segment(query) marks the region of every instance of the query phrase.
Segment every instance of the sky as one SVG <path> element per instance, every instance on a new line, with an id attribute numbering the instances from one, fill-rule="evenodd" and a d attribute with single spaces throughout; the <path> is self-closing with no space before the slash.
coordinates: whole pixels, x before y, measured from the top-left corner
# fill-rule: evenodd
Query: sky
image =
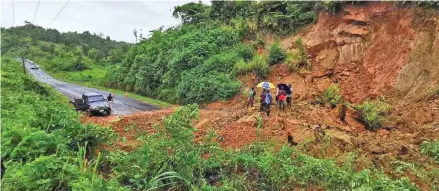
<path id="1" fill-rule="evenodd" d="M 179 1 L 130 1 L 126 0 L 112 1 L 70 0 L 61 12 L 62 7 L 66 4 L 67 0 L 27 0 L 1 0 L 1 26 L 7 28 L 13 26 L 24 25 L 24 21 L 29 21 L 36 25 L 46 28 L 54 28 L 61 32 L 76 31 L 80 33 L 87 31 L 98 34 L 102 33 L 106 36 L 110 36 L 111 39 L 119 41 L 134 42 L 135 38 L 133 34 L 133 29 L 142 30 L 143 37 L 148 37 L 149 31 L 157 29 L 162 26 L 166 28 L 180 24 L 179 20 L 172 17 L 172 13 L 174 6 L 183 5 L 191 0 Z M 60 12 L 59 16 L 55 20 L 55 16 Z M 36 9 L 39 1 L 38 10 Z"/>

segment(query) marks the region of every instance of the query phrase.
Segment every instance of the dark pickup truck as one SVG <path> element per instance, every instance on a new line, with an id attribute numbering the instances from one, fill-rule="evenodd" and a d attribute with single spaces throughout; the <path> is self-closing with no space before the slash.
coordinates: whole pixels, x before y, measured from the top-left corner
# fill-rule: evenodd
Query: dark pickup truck
<path id="1" fill-rule="evenodd" d="M 108 115 L 111 113 L 111 109 L 109 104 L 102 94 L 92 93 L 86 93 L 88 94 L 83 94 L 81 99 L 77 98 L 74 99 L 74 101 L 70 101 L 74 106 L 77 112 L 78 111 L 84 111 L 86 112 L 88 116 L 92 116 L 93 114 L 100 113 L 104 115 Z"/>

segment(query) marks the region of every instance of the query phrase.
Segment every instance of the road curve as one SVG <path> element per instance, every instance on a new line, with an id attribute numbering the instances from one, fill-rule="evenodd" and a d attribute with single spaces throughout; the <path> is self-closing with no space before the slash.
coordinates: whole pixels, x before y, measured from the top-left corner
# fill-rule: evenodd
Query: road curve
<path id="1" fill-rule="evenodd" d="M 81 86 L 60 81 L 53 78 L 40 69 L 31 69 L 32 64 L 26 61 L 25 62 L 25 66 L 28 72 L 34 76 L 39 81 L 50 85 L 63 94 L 67 96 L 72 100 L 76 97 L 80 97 L 83 94 L 92 92 L 102 94 L 105 98 L 110 92 L 87 87 Z M 135 112 L 144 111 L 157 110 L 161 108 L 133 99 L 122 96 L 124 95 L 116 94 L 113 102 L 112 109 L 112 114 L 117 115 L 121 115 L 130 114 Z"/>

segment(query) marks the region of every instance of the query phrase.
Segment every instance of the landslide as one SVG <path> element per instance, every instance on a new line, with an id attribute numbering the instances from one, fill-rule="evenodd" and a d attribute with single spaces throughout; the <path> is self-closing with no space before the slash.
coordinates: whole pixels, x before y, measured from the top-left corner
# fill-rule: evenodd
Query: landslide
<path id="1" fill-rule="evenodd" d="M 271 118 L 259 112 L 259 99 L 254 107 L 246 109 L 246 96 L 238 95 L 227 101 L 208 104 L 200 111 L 200 119 L 194 122 L 197 140 L 203 137 L 212 130 L 217 132 L 217 140 L 224 149 L 237 149 L 244 145 L 257 141 L 267 141 L 294 146 L 306 153 L 317 157 L 332 158 L 342 163 L 348 156 L 355 155 L 355 166 L 358 170 L 367 168 L 381 170 L 395 177 L 407 176 L 422 189 L 429 189 L 434 177 L 438 176 L 439 165 L 430 158 L 420 154 L 420 146 L 424 140 L 439 139 L 439 110 L 432 109 L 439 107 L 439 97 L 432 92 L 439 87 L 439 15 L 438 11 L 411 7 L 399 7 L 392 3 L 367 3 L 358 5 L 347 5 L 335 15 L 324 12 L 320 13 L 317 22 L 301 31 L 296 35 L 281 39 L 281 45 L 287 52 L 295 50 L 296 39 L 301 38 L 306 48 L 311 66 L 309 71 L 290 72 L 285 64 L 278 64 L 272 68 L 267 80 L 273 83 L 290 83 L 294 88 L 293 107 L 281 112 L 273 105 Z M 321 95 L 331 84 L 340 84 L 342 96 L 352 104 L 359 104 L 369 98 L 373 99 L 383 96 L 392 105 L 393 109 L 382 128 L 376 131 L 366 130 L 365 125 L 357 120 L 357 112 L 352 109 L 348 109 L 345 122 L 338 118 L 340 107 L 333 108 L 326 106 L 311 104 L 317 95 Z M 150 132 L 154 131 L 153 125 L 172 112 L 171 110 L 139 113 L 131 116 L 121 116 L 116 120 L 110 120 L 105 123 L 130 142 L 135 142 L 135 137 L 141 131 Z M 258 83 L 256 76 L 252 74 L 239 77 L 244 91 Z M 401 162 L 405 164 L 416 164 L 416 168 L 394 172 Z M 137 146 L 133 143 L 123 145 L 122 149 L 131 150 Z M 318 125 L 323 129 L 323 133 L 315 130 Z M 97 122 L 86 118 L 83 122 Z"/>

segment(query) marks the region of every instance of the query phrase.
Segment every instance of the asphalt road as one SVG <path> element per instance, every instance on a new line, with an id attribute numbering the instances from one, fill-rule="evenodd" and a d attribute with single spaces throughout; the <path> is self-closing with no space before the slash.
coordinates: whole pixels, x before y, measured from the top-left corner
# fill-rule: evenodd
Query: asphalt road
<path id="1" fill-rule="evenodd" d="M 50 85 L 63 94 L 67 96 L 72 100 L 76 97 L 81 97 L 82 94 L 87 93 L 97 93 L 102 94 L 106 98 L 110 92 L 100 90 L 93 88 L 86 87 L 68 83 L 57 80 L 53 78 L 40 69 L 31 69 L 32 64 L 28 62 L 24 62 L 28 72 L 33 75 L 36 79 L 42 82 Z M 135 112 L 144 111 L 157 110 L 161 108 L 133 99 L 122 96 L 124 95 L 116 94 L 113 101 L 112 110 L 112 115 L 119 115 L 130 114 Z"/>

